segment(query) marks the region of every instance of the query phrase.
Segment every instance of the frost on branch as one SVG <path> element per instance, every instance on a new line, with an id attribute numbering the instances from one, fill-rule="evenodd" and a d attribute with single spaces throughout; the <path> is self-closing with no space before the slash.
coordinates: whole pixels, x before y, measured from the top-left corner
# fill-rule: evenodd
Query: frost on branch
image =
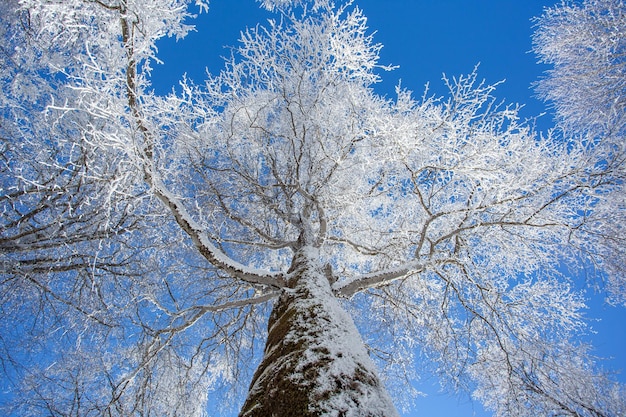
<path id="1" fill-rule="evenodd" d="M 187 2 L 177 1 L 110 1 L 41 2 L 2 3 L 2 18 L 17 19 L 25 26 L 0 26 L 10 48 L 2 49 L 2 177 L 0 245 L 2 249 L 1 350 L 8 389 L 15 393 L 13 413 L 30 416 L 43 409 L 51 414 L 106 415 L 188 415 L 205 411 L 208 395 L 226 398 L 220 386 L 246 386 L 266 334 L 265 321 L 273 307 L 262 365 L 256 373 L 242 414 L 276 408 L 284 382 L 291 381 L 292 407 L 302 413 L 395 414 L 384 385 L 405 389 L 418 375 L 416 362 L 437 370 L 447 388 L 468 389 L 501 416 L 557 412 L 567 415 L 611 415 L 624 408 L 620 389 L 597 371 L 587 351 L 572 340 L 585 329 L 580 311 L 584 303 L 562 266 L 608 273 L 623 260 L 609 249 L 625 247 L 620 227 L 624 214 L 620 158 L 609 159 L 611 149 L 538 136 L 518 119 L 517 107 L 497 104 L 494 86 L 481 82 L 476 73 L 444 79 L 450 91 L 446 97 L 417 99 L 399 87 L 396 98 L 381 97 L 372 90 L 379 77 L 378 51 L 360 9 L 319 0 L 311 8 L 265 2 L 280 9 L 280 19 L 244 32 L 239 46 L 221 74 L 209 76 L 205 85 L 195 86 L 183 81 L 180 94 L 158 97 L 150 94 L 150 61 L 158 58 L 153 44 L 160 36 L 186 34 Z M 353 314 L 369 349 L 365 348 L 344 307 Z"/>
<path id="2" fill-rule="evenodd" d="M 536 31 L 534 35 L 534 49 L 541 61 L 552 66 L 547 72 L 546 77 L 539 82 L 538 89 L 541 96 L 553 104 L 560 122 L 569 134 L 589 132 L 593 134 L 608 135 L 623 139 L 626 127 L 626 64 L 624 57 L 626 50 L 626 5 L 623 0 L 585 0 L 581 2 L 566 2 L 548 9 L 537 21 Z"/>
<path id="3" fill-rule="evenodd" d="M 626 5 L 623 0 L 586 0 L 578 3 L 565 2 L 549 9 L 538 19 L 534 36 L 534 49 L 542 62 L 552 65 L 545 77 L 536 85 L 540 95 L 554 106 L 559 127 L 573 148 L 580 147 L 588 156 L 588 169 L 604 177 L 602 181 L 613 182 L 616 191 L 606 198 L 605 204 L 598 204 L 597 210 L 598 214 L 605 210 L 613 220 L 602 227 L 603 242 L 599 242 L 597 251 L 608 253 L 603 262 L 607 290 L 612 302 L 626 304 L 626 272 L 622 260 L 626 255 L 623 237 L 626 229 L 626 219 L 624 215 L 624 187 L 626 176 L 626 63 L 624 59 L 626 52 Z"/>
<path id="4" fill-rule="evenodd" d="M 295 0 L 259 0 L 264 8 L 268 9 L 268 10 L 272 11 L 276 8 L 282 9 L 289 5 L 294 4 L 294 5 L 299 3 L 299 1 Z"/>

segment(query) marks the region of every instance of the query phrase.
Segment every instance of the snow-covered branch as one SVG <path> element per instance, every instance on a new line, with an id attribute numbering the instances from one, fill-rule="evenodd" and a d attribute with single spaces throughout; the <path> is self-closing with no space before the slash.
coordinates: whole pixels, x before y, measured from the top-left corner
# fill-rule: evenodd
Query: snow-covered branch
<path id="1" fill-rule="evenodd" d="M 592 120 L 574 136 L 539 135 L 518 119 L 519 106 L 498 104 L 495 86 L 479 79 L 477 72 L 445 79 L 448 96 L 417 98 L 398 87 L 396 99 L 378 96 L 373 87 L 380 78 L 379 52 L 362 11 L 350 1 L 334 6 L 332 0 L 260 1 L 265 8 L 278 10 L 280 18 L 242 32 L 241 41 L 221 73 L 210 75 L 203 86 L 183 80 L 178 91 L 163 97 L 150 92 L 151 63 L 158 62 L 157 40 L 165 36 L 185 37 L 192 0 L 0 1 L 0 39 L 0 119 L 0 359 L 9 384 L 20 381 L 20 410 L 79 415 L 203 415 L 211 388 L 238 382 L 248 386 L 256 351 L 265 351 L 262 363 L 272 365 L 271 390 L 263 367 L 252 380 L 268 392 L 251 391 L 246 412 L 253 413 L 256 399 L 283 405 L 286 393 L 297 392 L 297 409 L 307 410 L 317 394 L 329 398 L 327 406 L 363 415 L 358 386 L 381 394 L 377 417 L 395 414 L 372 365 L 364 368 L 352 359 L 368 356 L 345 307 L 349 304 L 383 366 L 410 374 L 419 350 L 455 388 L 471 388 L 487 405 L 503 415 L 623 415 L 623 391 L 597 372 L 586 350 L 572 341 L 584 327 L 573 279 L 561 273 L 567 267 L 607 276 L 617 294 L 624 294 L 624 196 L 623 101 L 617 97 L 624 79 L 619 28 L 623 21 L 623 1 L 585 0 L 582 5 L 547 10 L 535 42 L 543 58 L 557 66 L 541 87 L 545 97 L 556 101 L 564 127 L 581 127 L 584 115 L 564 79 L 605 74 L 579 63 L 569 47 L 594 55 L 585 35 L 566 29 L 580 21 L 605 34 L 615 47 L 599 51 L 612 65 L 592 98 L 610 97 L 591 110 Z M 613 7 L 585 18 L 587 6 Z M 354 384 L 346 382 L 342 367 L 348 360 Z M 555 25 L 570 37 L 555 42 Z M 272 388 L 288 382 L 292 391 Z M 202 12 L 209 3 L 195 0 Z M 269 333 L 265 350 L 260 342 Z"/>
<path id="2" fill-rule="evenodd" d="M 158 198 L 166 205 L 180 226 L 190 237 L 200 252 L 211 264 L 229 274 L 236 279 L 240 279 L 251 284 L 267 286 L 273 288 L 281 288 L 286 286 L 285 278 L 283 273 L 273 273 L 268 271 L 251 268 L 236 262 L 226 255 L 212 244 L 208 236 L 197 222 L 196 223 L 183 206 L 178 202 L 177 198 L 168 191 L 157 182 L 153 180 L 153 191 Z"/>
<path id="3" fill-rule="evenodd" d="M 370 288 L 375 288 L 391 284 L 395 280 L 414 274 L 418 274 L 425 269 L 420 263 L 413 261 L 399 266 L 356 277 L 346 281 L 337 282 L 333 287 L 333 291 L 337 294 L 343 297 L 350 298 L 355 294 Z"/>

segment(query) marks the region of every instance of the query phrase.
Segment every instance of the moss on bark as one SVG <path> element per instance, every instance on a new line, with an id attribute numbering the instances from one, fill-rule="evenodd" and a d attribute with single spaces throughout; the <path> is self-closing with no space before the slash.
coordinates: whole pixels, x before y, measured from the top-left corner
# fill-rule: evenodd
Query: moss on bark
<path id="1" fill-rule="evenodd" d="M 240 417 L 296 416 L 300 417 L 331 416 L 388 417 L 397 414 L 378 378 L 368 357 L 352 321 L 335 300 L 321 268 L 310 268 L 306 264 L 294 271 L 293 288 L 285 290 L 276 302 L 268 323 L 268 336 L 263 359 L 254 375 L 247 399 L 240 413 Z M 345 339 L 359 340 L 357 352 L 346 351 L 346 346 L 352 346 Z M 322 278 L 324 283 L 318 284 Z"/>

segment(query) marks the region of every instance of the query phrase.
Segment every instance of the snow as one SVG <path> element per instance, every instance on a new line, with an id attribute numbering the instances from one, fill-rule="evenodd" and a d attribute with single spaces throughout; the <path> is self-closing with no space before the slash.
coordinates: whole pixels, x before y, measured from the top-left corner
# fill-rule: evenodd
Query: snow
<path id="1" fill-rule="evenodd" d="M 377 376 L 377 371 L 366 350 L 353 321 L 333 294 L 328 280 L 324 274 L 318 250 L 307 246 L 297 253 L 295 261 L 296 269 L 291 275 L 289 282 L 294 288 L 285 290 L 285 299 L 289 299 L 289 309 L 297 312 L 291 321 L 286 335 L 275 345 L 266 350 L 265 358 L 270 360 L 275 350 L 288 346 L 306 346 L 303 350 L 290 352 L 265 369 L 251 389 L 251 393 L 269 390 L 263 384 L 274 375 L 279 373 L 278 369 L 287 362 L 296 361 L 288 377 L 295 386 L 310 387 L 309 399 L 318 399 L 309 402 L 309 407 L 314 407 L 314 412 L 326 416 L 398 416 L 390 397 Z M 273 323 L 269 330 L 270 334 L 285 323 L 279 319 Z"/>

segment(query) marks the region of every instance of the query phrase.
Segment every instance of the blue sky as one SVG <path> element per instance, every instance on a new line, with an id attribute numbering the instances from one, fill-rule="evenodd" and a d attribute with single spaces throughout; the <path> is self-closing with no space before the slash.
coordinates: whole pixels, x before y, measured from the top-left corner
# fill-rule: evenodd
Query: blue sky
<path id="1" fill-rule="evenodd" d="M 356 0 L 355 4 L 364 10 L 376 40 L 384 45 L 381 55 L 381 64 L 400 65 L 397 70 L 383 74 L 384 81 L 377 87 L 382 94 L 393 94 L 393 89 L 401 78 L 403 87 L 411 89 L 420 97 L 426 83 L 430 83 L 430 91 L 440 96 L 446 92 L 441 80 L 442 72 L 450 76 L 469 73 L 480 62 L 479 77 L 490 83 L 506 80 L 496 91 L 498 98 L 510 102 L 523 104 L 522 117 L 528 118 L 547 113 L 538 120 L 537 127 L 544 130 L 551 126 L 552 120 L 549 108 L 534 97 L 531 85 L 540 77 L 547 67 L 537 64 L 535 56 L 531 52 L 532 18 L 541 14 L 544 7 L 551 6 L 557 1 L 521 0 Z M 159 44 L 160 56 L 165 64 L 156 66 L 153 73 L 155 90 L 161 93 L 170 90 L 184 74 L 201 84 L 206 70 L 217 73 L 224 64 L 220 57 L 230 55 L 224 45 L 236 45 L 239 32 L 249 26 L 264 22 L 271 14 L 260 11 L 254 0 L 212 0 L 209 13 L 200 16 L 196 23 L 198 30 L 183 41 L 167 40 Z M 588 316 L 602 321 L 593 321 L 592 326 L 597 333 L 592 338 L 598 356 L 609 359 L 602 364 L 608 370 L 626 370 L 626 355 L 623 351 L 626 344 L 626 309 L 606 306 L 601 295 L 595 295 L 589 304 Z M 425 378 L 419 388 L 428 392 L 429 396 L 418 401 L 416 411 L 406 416 L 426 415 L 432 417 L 444 417 L 491 416 L 479 404 L 470 402 L 467 398 L 450 397 L 437 392 L 436 378 Z M 626 375 L 620 374 L 619 379 L 626 383 Z"/>

